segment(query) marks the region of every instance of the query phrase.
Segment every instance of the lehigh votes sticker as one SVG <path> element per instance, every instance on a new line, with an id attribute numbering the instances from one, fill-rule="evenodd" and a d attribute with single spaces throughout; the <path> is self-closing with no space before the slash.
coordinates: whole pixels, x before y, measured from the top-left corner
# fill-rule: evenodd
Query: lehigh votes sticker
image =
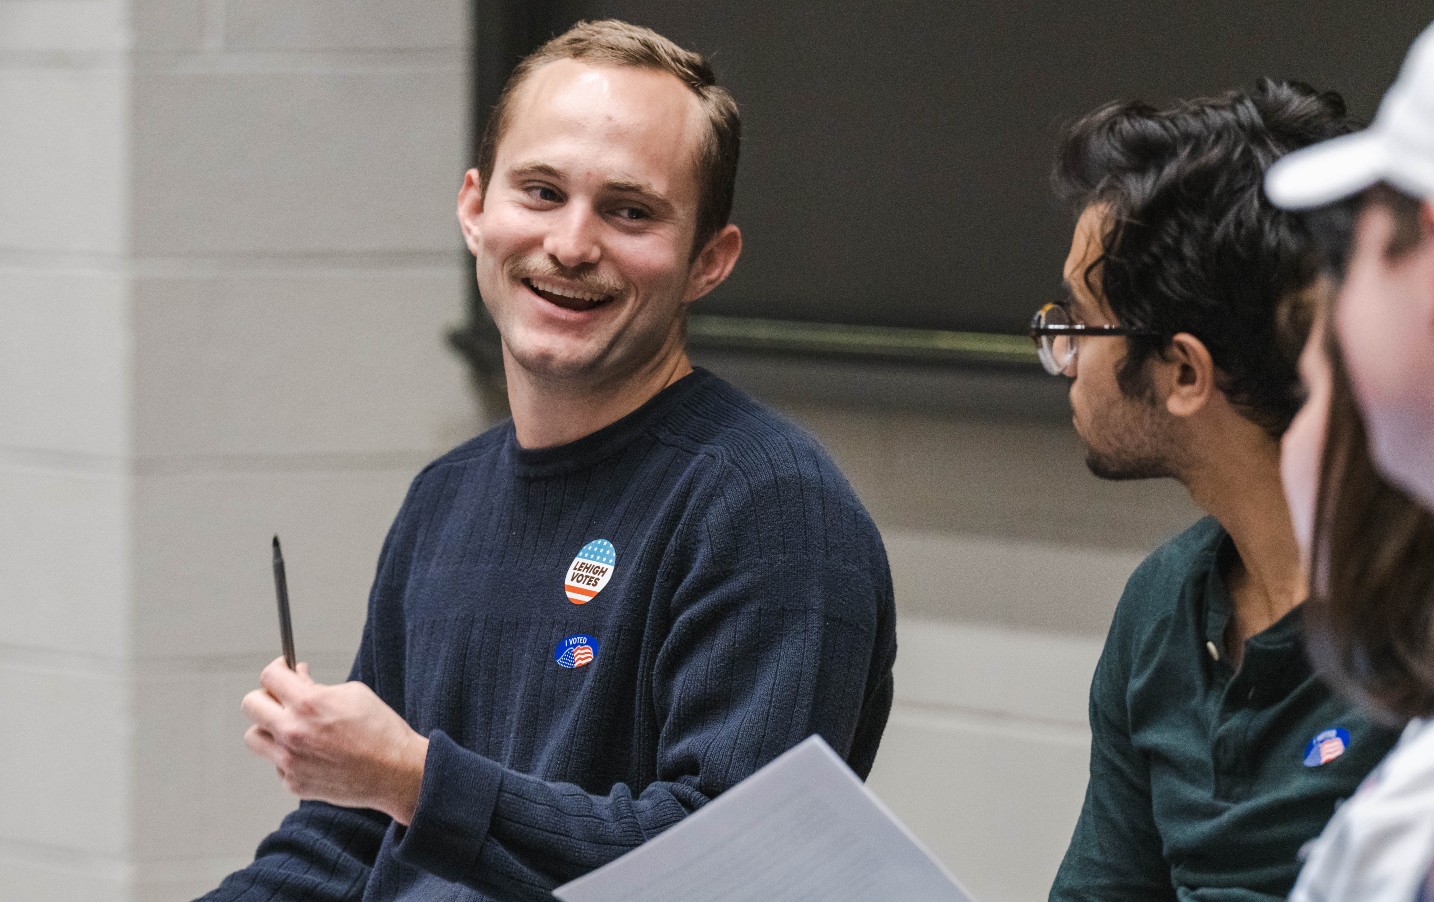
<path id="1" fill-rule="evenodd" d="M 596 539 L 584 545 L 570 566 L 564 580 L 565 593 L 571 602 L 580 605 L 592 600 L 606 585 L 614 572 L 616 552 L 612 543 L 605 539 Z"/>
<path id="2" fill-rule="evenodd" d="M 580 668 L 590 663 L 596 658 L 599 648 L 598 640 L 591 636 L 580 634 L 563 639 L 555 649 L 554 656 L 556 663 L 565 668 L 572 669 Z"/>
<path id="3" fill-rule="evenodd" d="M 1346 751 L 1350 738 L 1349 734 L 1345 729 L 1336 727 L 1322 731 L 1313 738 L 1306 747 L 1303 760 L 1304 766 L 1312 768 L 1321 766 L 1341 756 Z"/>

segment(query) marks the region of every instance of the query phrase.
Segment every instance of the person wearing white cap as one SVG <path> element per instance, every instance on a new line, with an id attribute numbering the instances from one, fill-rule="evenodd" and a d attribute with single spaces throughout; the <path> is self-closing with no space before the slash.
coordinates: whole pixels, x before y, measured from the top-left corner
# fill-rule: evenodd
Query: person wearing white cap
<path id="1" fill-rule="evenodd" d="M 1434 240 L 1434 29 L 1432 25 L 1418 38 L 1370 128 L 1295 152 L 1273 166 L 1265 190 L 1275 204 L 1291 209 L 1309 209 L 1312 229 L 1322 235 L 1326 267 L 1342 281 L 1333 310 L 1341 361 L 1368 427 L 1371 455 L 1387 477 L 1434 511 Z M 1379 607 L 1375 598 L 1345 600 L 1366 614 L 1345 624 L 1350 635 L 1331 636 L 1324 645 L 1361 650 L 1346 667 L 1337 655 L 1329 674 L 1379 709 L 1426 715 L 1411 722 L 1395 749 L 1342 808 L 1313 845 L 1290 898 L 1296 902 L 1354 899 L 1370 902 L 1434 900 L 1434 722 L 1429 719 L 1434 657 L 1429 654 L 1434 598 L 1413 579 L 1404 579 L 1409 596 Z M 1315 557 L 1316 590 L 1333 579 L 1330 559 L 1387 560 L 1429 545 L 1422 531 L 1417 539 L 1376 548 L 1326 548 Z M 1318 506 L 1325 518 L 1352 518 L 1356 512 L 1343 507 L 1347 487 L 1330 472 L 1331 458 L 1327 449 Z M 1347 533 L 1316 528 L 1315 545 L 1329 546 Z M 1404 702 L 1390 705 L 1390 686 L 1403 687 Z M 1415 556 L 1406 566 L 1411 575 L 1428 556 Z M 1389 522 L 1368 523 L 1374 534 L 1385 534 Z M 1369 638 L 1383 633 L 1387 639 L 1371 644 Z"/>
<path id="2" fill-rule="evenodd" d="M 1434 508 L 1434 28 L 1433 24 L 1415 41 L 1399 77 L 1386 95 L 1371 128 L 1294 152 L 1271 168 L 1265 191 L 1276 205 L 1291 209 L 1313 208 L 1351 199 L 1358 212 L 1352 245 L 1334 251 L 1347 257 L 1347 275 L 1335 307 L 1334 321 L 1348 364 L 1355 392 L 1368 421 L 1373 455 L 1388 478 Z"/>

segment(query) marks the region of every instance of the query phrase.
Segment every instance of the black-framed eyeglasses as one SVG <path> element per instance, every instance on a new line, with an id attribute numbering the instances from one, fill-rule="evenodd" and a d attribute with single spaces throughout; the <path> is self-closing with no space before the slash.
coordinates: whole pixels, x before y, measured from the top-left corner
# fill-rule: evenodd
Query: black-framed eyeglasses
<path id="1" fill-rule="evenodd" d="M 1148 330 L 1135 329 L 1116 325 L 1085 325 L 1072 322 L 1068 308 L 1065 304 L 1053 302 L 1045 305 L 1038 310 L 1031 320 L 1030 334 L 1036 344 L 1040 360 L 1045 370 L 1052 375 L 1062 375 L 1076 359 L 1078 346 L 1076 339 L 1085 336 L 1158 337 L 1158 333 Z"/>

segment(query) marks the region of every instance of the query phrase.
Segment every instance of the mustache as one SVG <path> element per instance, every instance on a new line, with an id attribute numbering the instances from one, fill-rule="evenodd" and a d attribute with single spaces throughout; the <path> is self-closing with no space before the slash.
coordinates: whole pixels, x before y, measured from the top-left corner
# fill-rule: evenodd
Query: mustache
<path id="1" fill-rule="evenodd" d="M 574 285 L 587 292 L 606 297 L 621 294 L 626 286 L 619 281 L 594 272 L 570 269 L 559 265 L 546 258 L 520 258 L 511 261 L 505 266 L 506 274 L 509 278 L 517 280 L 547 277 L 561 280 Z"/>

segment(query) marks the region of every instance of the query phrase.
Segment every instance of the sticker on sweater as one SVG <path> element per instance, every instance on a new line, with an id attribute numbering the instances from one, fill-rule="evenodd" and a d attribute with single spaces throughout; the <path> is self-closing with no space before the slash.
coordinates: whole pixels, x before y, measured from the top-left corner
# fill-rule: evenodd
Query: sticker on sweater
<path id="1" fill-rule="evenodd" d="M 1312 768 L 1321 766 L 1340 757 L 1347 749 L 1350 737 L 1345 729 L 1336 727 L 1322 731 L 1313 738 L 1306 747 L 1303 760 L 1304 766 Z"/>
<path id="2" fill-rule="evenodd" d="M 555 662 L 564 668 L 573 669 L 580 668 L 592 662 L 596 658 L 599 648 L 598 640 L 591 636 L 580 634 L 563 639 L 557 646 L 554 653 Z"/>
<path id="3" fill-rule="evenodd" d="M 584 545 L 569 567 L 564 582 L 565 593 L 572 603 L 581 605 L 591 601 L 606 585 L 614 572 L 616 552 L 612 543 L 605 539 L 596 539 Z"/>

